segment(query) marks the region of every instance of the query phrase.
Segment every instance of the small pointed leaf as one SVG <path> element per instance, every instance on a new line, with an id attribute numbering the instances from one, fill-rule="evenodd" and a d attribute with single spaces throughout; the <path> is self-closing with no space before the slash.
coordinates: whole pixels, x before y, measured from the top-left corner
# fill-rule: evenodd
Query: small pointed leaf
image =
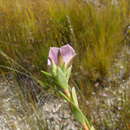
<path id="1" fill-rule="evenodd" d="M 57 73 L 57 68 L 56 64 L 52 62 L 52 74 L 54 77 Z"/>
<path id="2" fill-rule="evenodd" d="M 50 77 L 53 76 L 49 73 L 45 71 L 40 71 L 45 75 Z"/>
<path id="3" fill-rule="evenodd" d="M 68 81 L 69 79 L 71 74 L 72 66 L 70 66 L 70 67 L 66 69 L 66 77 Z"/>
<path id="4" fill-rule="evenodd" d="M 68 88 L 68 80 L 66 79 L 66 75 L 65 74 L 60 67 L 57 67 L 57 74 L 55 78 L 57 83 L 61 88 L 66 89 Z"/>
<path id="5" fill-rule="evenodd" d="M 76 119 L 77 120 L 82 124 L 85 123 L 85 119 L 83 113 L 79 110 L 80 109 L 75 106 L 73 106 L 72 111 L 74 115 L 74 116 Z"/>
<path id="6" fill-rule="evenodd" d="M 75 88 L 73 86 L 72 91 L 72 96 L 74 103 L 77 107 L 79 107 L 77 97 Z"/>

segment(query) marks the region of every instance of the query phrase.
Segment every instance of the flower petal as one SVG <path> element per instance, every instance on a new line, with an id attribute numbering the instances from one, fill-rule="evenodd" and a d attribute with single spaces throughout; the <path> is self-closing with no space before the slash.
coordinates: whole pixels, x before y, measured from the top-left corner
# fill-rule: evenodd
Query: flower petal
<path id="1" fill-rule="evenodd" d="M 71 60 L 76 54 L 74 49 L 68 44 L 63 46 L 60 48 L 61 57 L 62 56 L 65 63 L 66 64 L 68 64 Z"/>
<path id="2" fill-rule="evenodd" d="M 49 55 L 48 58 L 49 56 L 48 61 L 48 65 L 51 65 L 52 60 L 55 64 L 58 64 L 58 53 L 60 49 L 57 47 L 51 47 L 49 51 Z"/>

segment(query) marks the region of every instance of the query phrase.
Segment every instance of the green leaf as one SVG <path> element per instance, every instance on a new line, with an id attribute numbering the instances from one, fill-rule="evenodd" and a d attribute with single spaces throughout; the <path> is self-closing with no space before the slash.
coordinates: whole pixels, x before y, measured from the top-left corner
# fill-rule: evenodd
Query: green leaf
<path id="1" fill-rule="evenodd" d="M 76 120 L 80 122 L 81 123 L 85 123 L 87 119 L 86 118 L 84 114 L 82 112 L 73 102 L 74 101 L 70 101 L 72 100 L 68 98 L 63 92 L 59 91 L 59 94 L 64 97 L 64 99 L 70 103 L 71 103 L 72 107 L 70 108 L 72 108 L 72 112 Z M 92 128 L 92 130 L 93 130 L 93 129 Z"/>
<path id="2" fill-rule="evenodd" d="M 74 101 L 70 101 L 72 100 L 68 98 L 64 93 L 60 91 L 59 94 L 61 94 L 61 96 L 63 96 L 65 100 L 66 100 L 71 103 L 72 107 L 70 108 L 72 108 L 72 112 L 74 115 L 74 116 L 78 122 L 79 121 L 80 123 L 84 123 L 85 122 L 85 118 L 86 118 L 79 108 L 72 102 Z"/>
<path id="3" fill-rule="evenodd" d="M 70 67 L 66 69 L 66 77 L 68 81 L 69 79 L 71 74 L 72 66 L 70 66 Z"/>
<path id="4" fill-rule="evenodd" d="M 78 120 L 81 124 L 85 123 L 85 117 L 79 108 L 75 106 L 73 106 L 72 109 L 73 114 L 77 121 Z"/>
<path id="5" fill-rule="evenodd" d="M 52 65 L 51 70 L 52 68 L 51 72 L 52 70 L 52 75 L 55 76 L 56 76 L 57 72 L 57 68 L 56 64 L 52 62 Z"/>
<path id="6" fill-rule="evenodd" d="M 73 86 L 72 91 L 72 96 L 74 103 L 77 107 L 79 107 L 77 97 L 75 88 Z"/>
<path id="7" fill-rule="evenodd" d="M 41 71 L 43 74 L 49 77 L 51 77 L 53 76 L 49 73 L 45 71 Z"/>
<path id="8" fill-rule="evenodd" d="M 57 75 L 56 73 L 55 79 L 57 83 L 61 88 L 66 89 L 68 88 L 68 81 L 66 77 L 65 72 L 64 73 L 60 67 L 57 67 Z"/>

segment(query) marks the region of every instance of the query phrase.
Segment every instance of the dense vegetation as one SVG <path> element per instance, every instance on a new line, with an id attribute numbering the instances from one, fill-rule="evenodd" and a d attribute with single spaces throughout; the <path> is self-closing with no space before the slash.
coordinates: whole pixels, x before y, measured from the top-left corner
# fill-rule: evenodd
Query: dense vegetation
<path id="1" fill-rule="evenodd" d="M 48 53 L 49 46 L 59 46 L 64 44 L 69 43 L 76 49 L 78 55 L 77 56 L 75 64 L 77 70 L 81 65 L 81 67 L 91 79 L 96 79 L 108 74 L 114 58 L 121 47 L 124 36 L 125 30 L 128 23 L 129 9 L 129 1 L 125 1 L 121 0 L 118 3 L 112 4 L 112 1 L 105 0 L 101 2 L 94 3 L 82 1 L 74 0 L 69 1 L 53 0 L 46 1 L 40 0 L 36 1 L 30 0 L 25 1 L 23 0 L 15 0 L 11 1 L 7 0 L 0 0 L 0 24 L 1 22 L 0 31 L 0 46 L 5 53 L 6 53 L 19 63 L 28 69 L 32 66 L 31 71 L 35 71 L 37 72 L 46 67 L 46 61 Z M 6 60 L 2 60 L 5 64 Z"/>

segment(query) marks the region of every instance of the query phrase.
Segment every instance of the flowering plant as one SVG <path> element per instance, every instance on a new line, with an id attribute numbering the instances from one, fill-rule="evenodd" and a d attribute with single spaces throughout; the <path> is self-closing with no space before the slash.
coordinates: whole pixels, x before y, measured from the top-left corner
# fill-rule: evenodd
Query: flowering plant
<path id="1" fill-rule="evenodd" d="M 44 71 L 42 71 L 45 75 L 52 78 L 54 82 L 57 87 L 58 92 L 63 98 L 69 102 L 72 112 L 77 120 L 82 124 L 84 130 L 94 130 L 94 128 L 87 119 L 85 115 L 82 112 L 79 107 L 77 98 L 76 91 L 74 87 L 72 88 L 69 87 L 69 83 L 68 83 L 70 78 L 72 67 L 72 61 L 76 54 L 75 50 L 68 44 L 59 48 L 57 47 L 51 47 L 49 52 L 48 61 L 48 65 L 50 69 L 50 71 L 49 73 Z"/>

